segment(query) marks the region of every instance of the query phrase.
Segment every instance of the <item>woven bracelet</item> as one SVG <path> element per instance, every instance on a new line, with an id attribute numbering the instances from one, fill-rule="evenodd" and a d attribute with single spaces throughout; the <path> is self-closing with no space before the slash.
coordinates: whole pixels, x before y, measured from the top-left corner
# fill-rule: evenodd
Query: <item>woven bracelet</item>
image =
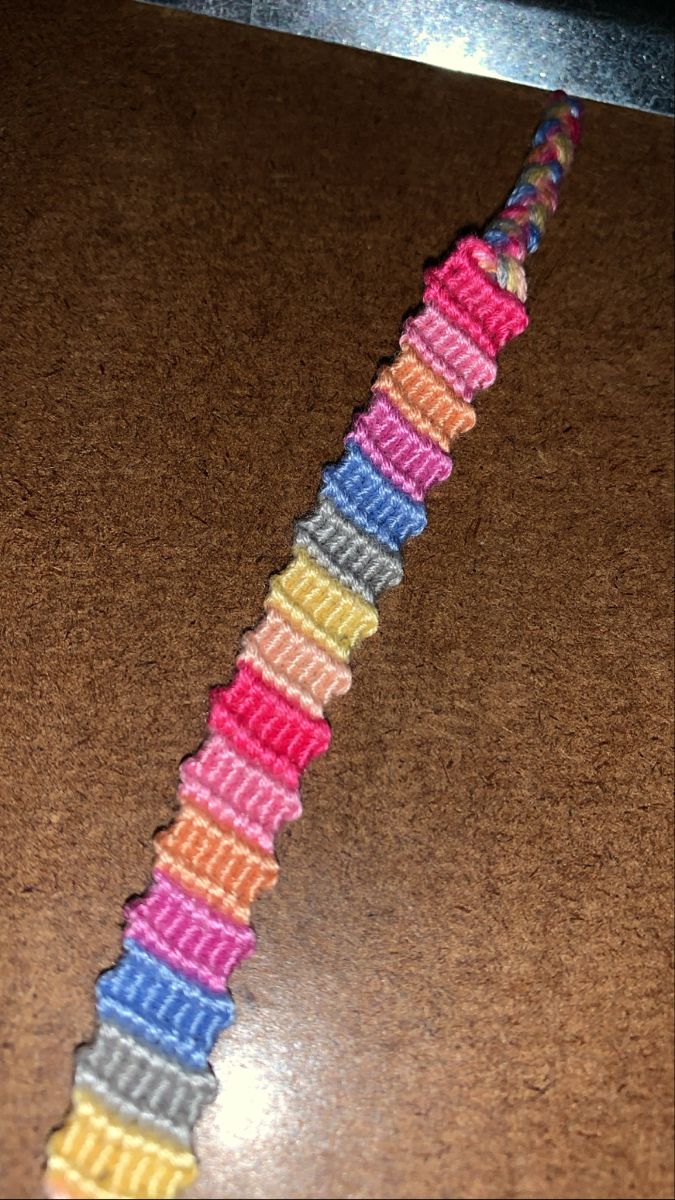
<path id="1" fill-rule="evenodd" d="M 554 93 L 505 207 L 481 235 L 462 238 L 447 259 L 425 272 L 423 304 L 404 324 L 396 357 L 377 374 L 368 406 L 353 419 L 340 460 L 325 467 L 316 506 L 296 524 L 291 561 L 270 583 L 263 618 L 243 639 L 232 682 L 211 692 L 207 734 L 199 750 L 181 764 L 176 821 L 156 837 L 156 862 L 148 892 L 126 906 L 122 956 L 96 983 L 97 1028 L 93 1041 L 77 1052 L 70 1112 L 49 1142 L 45 1189 L 51 1197 L 174 1197 L 199 1174 L 191 1143 L 194 1124 L 218 1088 L 207 1060 L 217 1038 L 233 1021 L 234 1005 L 228 989 L 229 975 L 256 946 L 250 920 L 252 902 L 278 878 L 273 839 L 283 824 L 300 816 L 299 781 L 310 760 L 328 749 L 331 733 L 323 709 L 351 686 L 349 658 L 360 642 L 377 631 L 379 595 L 403 579 L 403 544 L 426 527 L 425 493 L 451 474 L 450 444 L 475 424 L 474 395 L 495 382 L 497 353 L 527 326 L 524 259 L 537 248 L 579 137 L 581 104 L 562 93 Z"/>

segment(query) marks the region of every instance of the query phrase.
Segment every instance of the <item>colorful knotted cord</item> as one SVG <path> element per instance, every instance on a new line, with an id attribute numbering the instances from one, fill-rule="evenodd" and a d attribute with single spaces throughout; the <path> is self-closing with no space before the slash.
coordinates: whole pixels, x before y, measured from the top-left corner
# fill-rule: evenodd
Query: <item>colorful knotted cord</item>
<path id="1" fill-rule="evenodd" d="M 425 493 L 451 474 L 451 441 L 475 424 L 474 394 L 494 383 L 498 351 L 526 327 L 524 257 L 536 250 L 579 136 L 581 105 L 558 92 L 537 131 L 521 175 L 505 206 L 482 235 L 464 238 L 444 262 L 426 272 L 423 307 L 404 324 L 398 357 L 377 374 L 368 408 L 353 421 L 341 460 L 325 467 L 317 505 L 297 526 L 290 564 L 271 580 L 262 621 L 244 637 L 233 682 L 212 692 L 207 736 L 199 751 L 180 766 L 179 813 L 171 827 L 156 837 L 157 859 L 148 893 L 127 905 L 123 955 L 97 984 L 98 1027 L 93 1042 L 78 1052 L 70 1114 L 49 1142 L 46 1187 L 52 1197 L 173 1197 L 198 1175 L 190 1138 L 200 1111 L 217 1090 L 207 1059 L 219 1034 L 233 1021 L 234 1006 L 228 990 L 229 975 L 256 946 L 249 920 L 252 902 L 278 878 L 273 839 L 282 824 L 300 816 L 299 781 L 307 765 L 330 746 L 330 727 L 323 715 L 326 704 L 349 689 L 351 652 L 378 628 L 377 602 L 382 591 L 402 581 L 402 545 L 425 528 Z"/>

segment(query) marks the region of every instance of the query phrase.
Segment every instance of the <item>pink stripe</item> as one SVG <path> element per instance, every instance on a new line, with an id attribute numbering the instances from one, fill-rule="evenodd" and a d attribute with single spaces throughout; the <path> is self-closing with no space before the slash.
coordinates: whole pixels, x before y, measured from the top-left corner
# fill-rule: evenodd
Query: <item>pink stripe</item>
<path id="1" fill-rule="evenodd" d="M 254 951 L 256 937 L 251 929 L 230 921 L 193 896 L 157 869 L 153 876 L 153 883 L 145 896 L 127 905 L 125 911 L 127 922 L 126 935 L 180 972 L 214 990 L 225 991 L 228 976 L 236 966 Z"/>
<path id="2" fill-rule="evenodd" d="M 197 783 L 193 783 L 188 786 L 179 787 L 178 797 L 183 804 L 189 802 L 209 816 L 222 828 L 231 829 L 246 840 L 268 853 L 272 853 L 274 849 L 273 837 L 267 833 L 263 828 L 232 808 L 227 801 L 213 796 L 209 789 Z"/>
<path id="3" fill-rule="evenodd" d="M 431 352 L 441 365 L 441 373 L 466 401 L 470 401 L 476 391 L 492 385 L 497 375 L 496 361 L 486 355 L 474 341 L 458 326 L 451 324 L 439 309 L 428 305 L 414 317 L 405 322 L 400 343 L 408 342 L 414 346 L 427 361 Z"/>
<path id="4" fill-rule="evenodd" d="M 469 310 L 464 308 L 461 303 L 451 296 L 443 286 L 435 280 L 425 286 L 424 295 L 425 303 L 432 304 L 445 315 L 447 319 L 460 328 L 487 354 L 496 356 L 496 351 L 493 340 L 487 333 L 481 322 L 473 317 Z"/>
<path id="5" fill-rule="evenodd" d="M 416 329 L 405 326 L 400 339 L 400 344 L 403 349 L 408 344 L 416 351 L 418 356 L 429 368 L 432 372 L 445 381 L 458 397 L 468 402 L 473 401 L 473 392 L 467 388 L 465 381 L 461 375 L 457 372 L 443 359 L 438 356 Z"/>
<path id="6" fill-rule="evenodd" d="M 218 824 L 233 828 L 271 854 L 273 847 L 273 839 L 281 823 L 299 818 L 302 810 L 297 788 L 291 788 L 271 776 L 257 763 L 242 755 L 225 736 L 213 732 L 205 741 L 196 754 L 183 761 L 180 768 L 181 792 L 188 793 Z"/>
<path id="7" fill-rule="evenodd" d="M 356 417 L 352 430 L 345 439 L 345 443 L 354 441 L 375 465 L 390 481 L 417 501 L 423 501 L 426 493 L 432 485 L 448 478 L 452 469 L 452 460 L 436 444 L 413 428 L 392 403 L 385 391 L 376 391 L 367 409 Z"/>
<path id="8" fill-rule="evenodd" d="M 518 298 L 498 285 L 478 264 L 475 257 L 493 253 L 486 243 L 475 237 L 468 237 L 459 243 L 455 250 L 444 263 L 425 272 L 424 300 L 437 306 L 449 320 L 461 327 L 488 356 L 494 358 L 507 342 L 527 328 L 528 320 L 526 309 Z"/>

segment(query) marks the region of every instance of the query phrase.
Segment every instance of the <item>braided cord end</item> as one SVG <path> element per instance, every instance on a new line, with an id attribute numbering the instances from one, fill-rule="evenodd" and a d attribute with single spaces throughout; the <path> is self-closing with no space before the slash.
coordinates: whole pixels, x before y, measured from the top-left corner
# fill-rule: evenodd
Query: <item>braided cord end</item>
<path id="1" fill-rule="evenodd" d="M 542 120 L 536 129 L 523 167 L 505 205 L 487 225 L 482 236 L 483 240 L 493 250 L 493 255 L 486 254 L 481 262 L 483 269 L 497 280 L 499 286 L 513 293 L 524 303 L 527 293 L 523 261 L 538 249 L 550 215 L 556 211 L 560 186 L 571 165 L 580 136 L 583 107 L 581 100 L 558 91 L 553 93 Z"/>

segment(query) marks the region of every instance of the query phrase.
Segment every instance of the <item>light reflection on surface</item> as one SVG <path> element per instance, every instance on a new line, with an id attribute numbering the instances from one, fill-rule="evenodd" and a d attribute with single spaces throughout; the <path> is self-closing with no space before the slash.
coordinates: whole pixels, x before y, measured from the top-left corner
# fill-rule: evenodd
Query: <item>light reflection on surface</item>
<path id="1" fill-rule="evenodd" d="M 275 1134 L 281 1122 L 286 1100 L 283 1087 L 279 1086 L 280 1080 L 272 1074 L 270 1066 L 258 1057 L 257 1061 L 248 1061 L 237 1058 L 226 1059 L 218 1064 L 219 1096 L 214 1108 L 213 1134 L 222 1145 L 233 1146 Z"/>
<path id="2" fill-rule="evenodd" d="M 490 69 L 486 57 L 486 52 L 480 43 L 472 45 L 468 37 L 458 36 L 444 41 L 430 41 L 419 56 L 420 61 L 446 69 L 478 74 L 482 76 L 499 77 L 498 72 Z"/>
<path id="3" fill-rule="evenodd" d="M 302 1021 L 295 1022 L 290 1000 L 278 985 L 274 1001 L 264 996 L 262 986 L 256 1002 L 249 1007 L 240 992 L 240 1020 L 219 1039 L 210 1061 L 219 1084 L 215 1102 L 206 1106 L 195 1132 L 195 1150 L 200 1163 L 200 1177 L 186 1195 L 197 1198 L 267 1195 L 265 1188 L 280 1170 L 279 1157 L 284 1148 L 296 1144 L 299 1134 L 298 1125 L 305 1089 L 313 1091 L 316 1075 L 324 1070 L 323 1038 L 315 1036 L 321 1024 L 315 1021 L 315 1035 L 309 1048 L 302 1041 Z M 245 969 L 250 984 L 255 968 L 249 965 Z"/>
<path id="4" fill-rule="evenodd" d="M 195 1148 L 200 1164 L 200 1177 L 186 1195 L 195 1198 L 229 1197 L 241 1194 L 237 1189 L 237 1180 L 246 1179 L 247 1195 L 257 1196 L 258 1174 L 264 1181 L 272 1177 L 279 1150 L 289 1135 L 289 1124 L 293 1125 L 292 1110 L 293 1080 L 284 1065 L 286 1047 L 274 1035 L 266 1037 L 264 1029 L 258 1029 L 240 1040 L 241 1029 L 229 1031 L 218 1043 L 211 1061 L 219 1084 L 216 1100 L 205 1109 L 195 1131 Z"/>

